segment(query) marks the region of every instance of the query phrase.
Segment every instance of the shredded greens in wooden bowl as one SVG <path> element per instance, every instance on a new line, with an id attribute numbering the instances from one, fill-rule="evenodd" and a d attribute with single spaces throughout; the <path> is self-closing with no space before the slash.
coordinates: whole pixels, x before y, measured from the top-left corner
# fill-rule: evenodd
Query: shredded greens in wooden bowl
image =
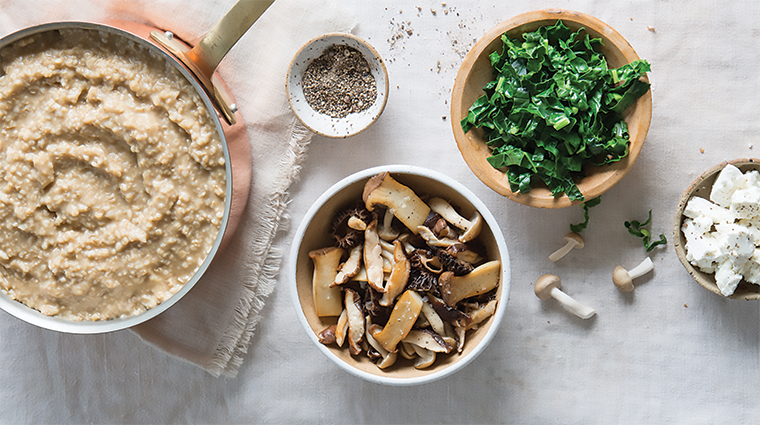
<path id="1" fill-rule="evenodd" d="M 473 103 L 461 124 L 465 133 L 474 127 L 483 129 L 491 152 L 488 162 L 496 169 L 505 169 L 512 192 L 528 193 L 535 178 L 543 181 L 555 197 L 564 193 L 573 201 L 585 199 L 573 180 L 583 176 L 583 164 L 604 165 L 626 158 L 629 151 L 628 127 L 622 116 L 623 111 L 649 90 L 649 83 L 640 78 L 652 69 L 646 60 L 637 60 L 616 69 L 609 69 L 605 57 L 595 49 L 602 45 L 602 40 L 582 33 L 583 28 L 573 32 L 560 20 L 555 25 L 542 27 L 535 31 L 522 34 L 522 41 L 502 34 L 503 52 L 492 52 L 489 57 L 496 77 L 484 87 L 485 94 Z"/>

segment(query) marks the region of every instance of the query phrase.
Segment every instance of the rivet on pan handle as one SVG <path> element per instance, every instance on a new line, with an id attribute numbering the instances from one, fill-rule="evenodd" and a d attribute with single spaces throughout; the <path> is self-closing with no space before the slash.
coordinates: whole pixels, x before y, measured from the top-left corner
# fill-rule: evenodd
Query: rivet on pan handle
<path id="1" fill-rule="evenodd" d="M 237 110 L 236 106 L 230 102 L 230 97 L 222 86 L 217 83 L 214 72 L 219 63 L 239 39 L 265 11 L 272 4 L 274 0 L 239 0 L 227 13 L 203 38 L 195 47 L 189 49 L 183 44 L 174 39 L 170 32 L 151 31 L 151 38 L 176 56 L 198 79 L 204 89 L 222 114 L 228 124 L 233 125 L 236 121 L 234 114 Z"/>

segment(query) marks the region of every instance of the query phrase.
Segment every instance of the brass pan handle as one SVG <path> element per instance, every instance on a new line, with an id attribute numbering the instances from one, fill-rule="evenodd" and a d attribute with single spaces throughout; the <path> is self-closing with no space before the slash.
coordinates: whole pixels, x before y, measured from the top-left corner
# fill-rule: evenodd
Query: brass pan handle
<path id="1" fill-rule="evenodd" d="M 173 39 L 172 33 L 156 31 L 151 32 L 151 38 L 175 55 L 196 77 L 228 123 L 232 125 L 236 122 L 234 114 L 238 108 L 229 102 L 230 97 L 223 88 L 215 82 L 214 71 L 223 58 L 242 36 L 275 0 L 239 0 L 214 26 L 194 48 L 190 49 Z"/>

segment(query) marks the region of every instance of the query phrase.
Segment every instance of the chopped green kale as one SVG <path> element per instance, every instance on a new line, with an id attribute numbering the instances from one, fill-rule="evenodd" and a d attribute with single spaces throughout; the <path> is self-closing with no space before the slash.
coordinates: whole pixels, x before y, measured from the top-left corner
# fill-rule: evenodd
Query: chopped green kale
<path id="1" fill-rule="evenodd" d="M 629 154 L 629 137 L 627 125 L 620 114 L 650 89 L 648 83 L 640 79 L 651 67 L 646 60 L 638 60 L 616 69 L 609 69 L 605 57 L 595 49 L 602 45 L 601 39 L 591 38 L 580 29 L 574 32 L 560 22 L 522 35 L 522 41 L 502 34 L 503 48 L 501 53 L 495 51 L 489 55 L 495 78 L 484 87 L 485 94 L 476 100 L 461 123 L 465 133 L 474 127 L 483 129 L 491 154 L 488 160 L 492 167 L 505 170 L 512 192 L 527 193 L 536 179 L 543 181 L 555 197 L 564 193 L 572 200 L 585 200 L 574 180 L 583 176 L 584 164 L 605 165 L 621 160 Z"/>

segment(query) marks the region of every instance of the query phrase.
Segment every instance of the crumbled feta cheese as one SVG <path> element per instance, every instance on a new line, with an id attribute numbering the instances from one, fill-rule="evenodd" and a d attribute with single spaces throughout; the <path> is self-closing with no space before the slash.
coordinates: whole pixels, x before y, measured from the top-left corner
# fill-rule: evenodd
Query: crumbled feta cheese
<path id="1" fill-rule="evenodd" d="M 760 285 L 760 173 L 753 171 L 742 174 L 740 170 L 732 165 L 728 165 L 721 171 L 716 179 L 710 194 L 710 200 L 698 197 L 691 198 L 685 208 L 682 229 L 686 242 L 687 260 L 705 273 L 714 273 L 717 285 L 723 295 L 728 296 L 734 293 L 739 283 L 743 279 L 748 282 Z"/>
<path id="2" fill-rule="evenodd" d="M 705 216 L 711 219 L 713 223 L 732 223 L 736 219 L 729 209 L 723 208 L 701 197 L 694 197 L 689 200 L 685 208 L 684 213 L 685 217 L 693 218 Z"/>
<path id="3" fill-rule="evenodd" d="M 760 187 L 756 186 L 752 186 L 745 189 L 736 190 L 731 197 L 730 211 L 738 218 L 751 218 L 760 215 Z"/>
<path id="4" fill-rule="evenodd" d="M 730 164 L 725 166 L 723 170 L 719 174 L 714 183 L 710 196 L 710 200 L 716 204 L 724 208 L 730 208 L 731 197 L 738 186 L 745 182 L 745 178 L 741 171 L 736 167 Z"/>

